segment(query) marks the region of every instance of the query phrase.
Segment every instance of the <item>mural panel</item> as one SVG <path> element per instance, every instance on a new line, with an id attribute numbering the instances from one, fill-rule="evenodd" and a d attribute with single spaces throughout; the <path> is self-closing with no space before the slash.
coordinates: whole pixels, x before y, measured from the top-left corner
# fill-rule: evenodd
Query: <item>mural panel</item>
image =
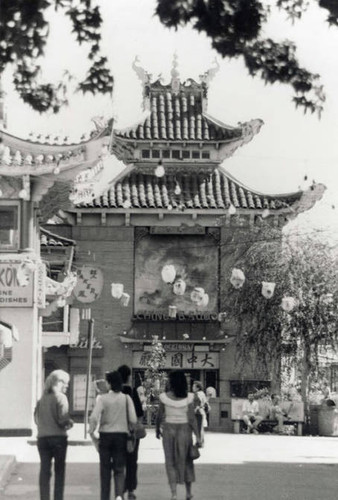
<path id="1" fill-rule="evenodd" d="M 218 309 L 218 247 L 214 239 L 210 237 L 192 236 L 160 236 L 145 236 L 138 241 L 135 252 L 135 296 L 134 310 L 135 314 L 147 312 L 152 313 L 163 312 L 173 318 L 179 311 L 188 314 L 196 314 L 204 312 L 217 313 Z"/>

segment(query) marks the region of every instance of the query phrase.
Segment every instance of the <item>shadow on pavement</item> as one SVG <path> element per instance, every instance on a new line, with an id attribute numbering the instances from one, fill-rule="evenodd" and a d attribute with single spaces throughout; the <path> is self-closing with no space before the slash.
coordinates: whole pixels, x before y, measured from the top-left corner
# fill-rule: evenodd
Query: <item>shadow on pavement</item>
<path id="1" fill-rule="evenodd" d="M 196 482 L 193 486 L 194 500 L 316 500 L 320 499 L 329 500 L 336 500 L 338 487 L 338 465 L 324 464 L 247 463 L 237 464 L 200 464 L 196 462 Z M 99 500 L 99 468 L 97 463 L 68 463 L 67 470 L 65 500 Z M 164 466 L 156 464 L 140 464 L 139 469 L 139 486 L 137 492 L 137 500 L 169 500 L 170 496 Z M 38 464 L 19 464 L 5 490 L 3 499 L 13 499 L 38 500 L 38 476 L 39 468 Z M 178 494 L 178 500 L 185 500 L 184 487 L 179 485 Z"/>

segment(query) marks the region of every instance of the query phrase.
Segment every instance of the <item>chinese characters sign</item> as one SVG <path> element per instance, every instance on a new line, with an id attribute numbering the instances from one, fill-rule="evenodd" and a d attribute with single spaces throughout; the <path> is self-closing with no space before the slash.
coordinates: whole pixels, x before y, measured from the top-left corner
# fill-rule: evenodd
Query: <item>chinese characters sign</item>
<path id="1" fill-rule="evenodd" d="M 85 303 L 89 303 L 93 302 L 98 299 L 101 293 L 104 281 L 103 276 L 101 270 L 94 266 L 83 266 L 80 270 L 77 277 L 77 283 L 74 289 L 73 293 L 76 298 L 79 302 Z"/>
<path id="2" fill-rule="evenodd" d="M 16 261 L 3 262 L 0 263 L 0 307 L 31 307 L 33 304 L 33 273 L 29 273 L 27 286 L 22 286 L 19 281 L 17 275 L 19 267 L 23 261 Z"/>
<path id="3" fill-rule="evenodd" d="M 219 369 L 219 352 L 196 352 L 192 351 L 190 352 L 170 351 L 165 353 L 165 364 L 164 369 Z M 148 361 L 151 355 L 150 351 L 135 351 L 133 354 L 133 368 L 142 368 L 146 369 L 148 366 Z"/>

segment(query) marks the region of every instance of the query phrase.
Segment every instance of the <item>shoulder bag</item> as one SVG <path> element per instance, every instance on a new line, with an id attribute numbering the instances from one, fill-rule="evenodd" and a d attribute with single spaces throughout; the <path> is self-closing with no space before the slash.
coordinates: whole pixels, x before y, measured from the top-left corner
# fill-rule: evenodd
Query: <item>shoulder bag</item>
<path id="1" fill-rule="evenodd" d="M 127 453 L 133 453 L 135 449 L 136 443 L 136 439 L 134 430 L 131 427 L 129 420 L 128 406 L 127 395 L 125 395 L 126 413 L 127 424 L 129 431 L 127 435 Z"/>

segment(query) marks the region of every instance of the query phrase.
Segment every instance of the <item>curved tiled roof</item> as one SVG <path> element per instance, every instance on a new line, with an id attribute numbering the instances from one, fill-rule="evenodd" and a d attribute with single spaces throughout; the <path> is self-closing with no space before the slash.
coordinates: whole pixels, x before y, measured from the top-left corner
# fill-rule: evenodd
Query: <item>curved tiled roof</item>
<path id="1" fill-rule="evenodd" d="M 221 169 L 217 169 L 207 177 L 198 174 L 182 175 L 166 175 L 161 178 L 151 175 L 133 172 L 112 186 L 101 196 L 90 203 L 77 205 L 78 208 L 100 208 L 163 209 L 179 208 L 192 209 L 226 209 L 231 203 L 237 208 L 250 209 L 254 210 L 268 208 L 273 210 L 288 207 L 300 199 L 302 192 L 286 195 L 269 196 L 249 190 Z M 181 194 L 175 194 L 175 188 L 178 183 L 181 190 Z"/>
<path id="2" fill-rule="evenodd" d="M 77 244 L 74 240 L 63 237 L 55 234 L 47 230 L 42 227 L 40 227 L 40 244 L 41 246 L 56 247 L 63 247 L 74 246 Z"/>
<path id="3" fill-rule="evenodd" d="M 129 139 L 146 140 L 164 140 L 187 141 L 224 141 L 241 137 L 242 133 L 242 127 L 231 127 L 205 116 L 202 109 L 202 96 L 192 92 L 186 91 L 176 95 L 171 92 L 168 86 L 163 86 L 162 91 L 151 92 L 150 99 L 150 115 L 144 122 L 129 128 L 120 131 L 116 131 L 116 135 Z"/>

